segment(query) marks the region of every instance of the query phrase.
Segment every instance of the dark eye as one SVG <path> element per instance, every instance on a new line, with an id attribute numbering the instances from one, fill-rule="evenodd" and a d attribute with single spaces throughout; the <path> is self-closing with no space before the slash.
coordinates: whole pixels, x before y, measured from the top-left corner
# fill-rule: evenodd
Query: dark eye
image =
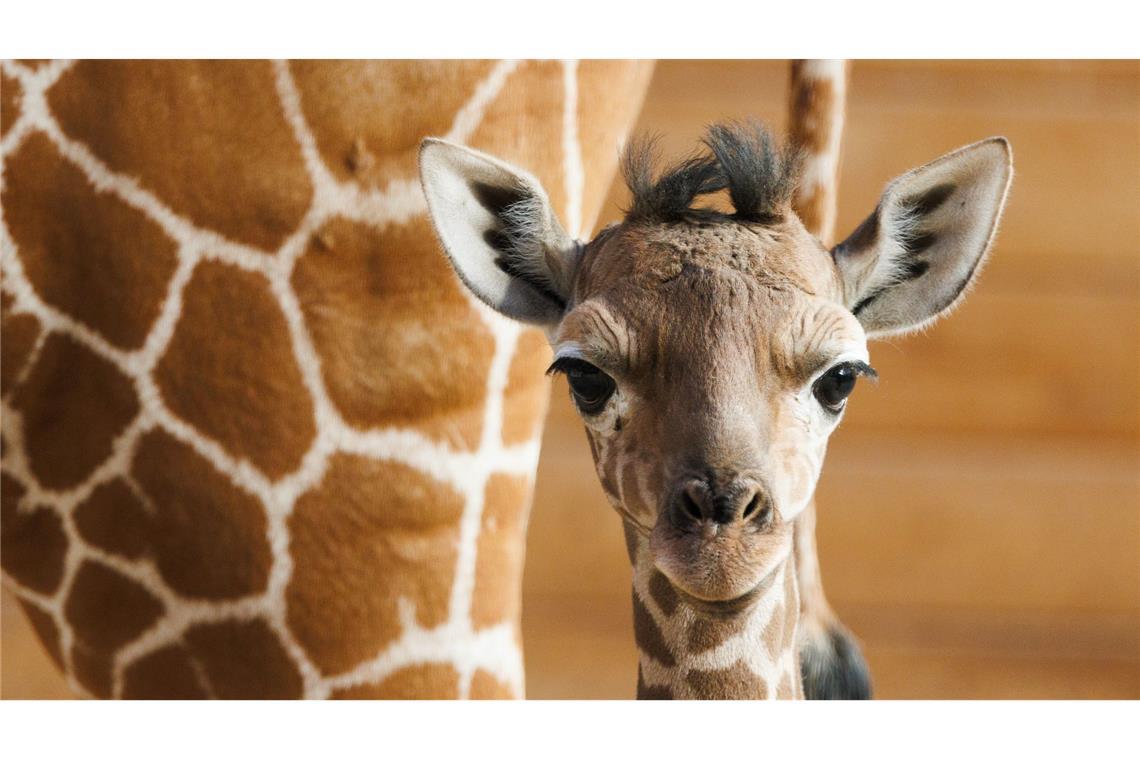
<path id="1" fill-rule="evenodd" d="M 572 358 L 563 358 L 556 361 L 550 368 L 549 372 L 561 372 L 565 374 L 573 397 L 580 410 L 585 414 L 595 414 L 601 411 L 616 389 L 613 379 L 596 367 L 585 361 Z"/>
<path id="2" fill-rule="evenodd" d="M 830 369 L 815 382 L 813 392 L 817 400 L 827 409 L 833 412 L 839 412 L 843 407 L 847 398 L 852 392 L 860 375 L 873 373 L 870 367 L 860 362 L 840 364 Z"/>

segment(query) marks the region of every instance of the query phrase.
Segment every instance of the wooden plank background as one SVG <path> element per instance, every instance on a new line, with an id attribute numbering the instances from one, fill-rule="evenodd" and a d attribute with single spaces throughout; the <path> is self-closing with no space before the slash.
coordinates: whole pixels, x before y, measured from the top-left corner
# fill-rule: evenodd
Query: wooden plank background
<path id="1" fill-rule="evenodd" d="M 1140 65 L 1135 62 L 859 61 L 852 66 L 837 233 L 849 231 L 871 210 L 888 179 L 961 145 L 998 133 L 1010 138 L 1017 174 L 992 261 L 962 309 L 924 335 L 872 344 L 872 356 L 883 380 L 859 388 L 841 430 L 834 435 L 819 491 L 819 541 L 826 589 L 841 616 L 863 640 L 880 698 L 1140 698 Z M 529 531 L 523 619 L 530 697 L 625 698 L 633 696 L 636 662 L 629 605 L 629 572 L 618 519 L 603 502 L 582 430 L 560 382 L 554 388 Z M 785 120 L 786 63 L 771 61 L 663 61 L 658 66 L 639 126 L 662 133 L 664 151 L 678 155 L 694 147 L 704 124 L 727 118 L 759 117 L 780 130 Z M 61 684 L 6 593 L 3 606 L 3 696 L 62 696 Z M 616 183 L 602 223 L 617 217 L 625 191 Z"/>
<path id="2" fill-rule="evenodd" d="M 856 62 L 851 69 L 837 235 L 845 235 L 870 211 L 888 179 L 959 146 L 998 133 L 1011 139 L 1017 168 L 1010 201 L 990 264 L 962 308 L 925 334 L 871 345 L 881 383 L 860 387 L 832 444 L 819 489 L 819 541 L 825 586 L 837 610 L 863 641 L 880 698 L 1140 697 L 1140 307 L 1140 66 L 1135 62 Z M 603 502 L 581 428 L 561 382 L 554 389 L 530 527 L 523 613 L 530 697 L 629 698 L 634 691 L 636 661 L 628 596 L 628 569 L 618 519 Z M 756 116 L 780 130 L 787 115 L 785 62 L 665 61 L 658 65 L 639 127 L 661 133 L 663 149 L 676 156 L 693 148 L 707 122 Z M 616 216 L 625 192 L 615 185 L 605 222 Z"/>

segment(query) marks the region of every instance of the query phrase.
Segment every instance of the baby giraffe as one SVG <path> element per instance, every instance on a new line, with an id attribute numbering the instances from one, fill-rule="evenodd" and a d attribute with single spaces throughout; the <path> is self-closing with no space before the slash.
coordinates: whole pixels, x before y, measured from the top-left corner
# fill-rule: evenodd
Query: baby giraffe
<path id="1" fill-rule="evenodd" d="M 756 125 L 716 125 L 704 139 L 708 151 L 657 174 L 650 143 L 641 142 L 625 152 L 624 171 L 633 201 L 622 222 L 606 228 L 586 244 L 564 233 L 540 184 L 528 173 L 474 150 L 433 139 L 424 140 L 420 157 L 421 175 L 435 228 L 459 276 L 479 299 L 506 316 L 545 328 L 555 356 L 549 371 L 565 374 L 588 436 L 602 487 L 624 525 L 633 570 L 635 635 L 640 652 L 638 698 L 802 698 L 796 629 L 800 609 L 792 554 L 794 521 L 812 498 L 827 445 L 860 375 L 873 377 L 866 340 L 922 328 L 958 302 L 977 273 L 992 241 L 1012 175 L 1010 148 L 1004 138 L 991 138 L 954 151 L 889 183 L 876 209 L 845 241 L 829 251 L 807 232 L 788 204 L 796 181 L 796 161 Z M 727 190 L 733 213 L 693 205 L 700 197 Z"/>

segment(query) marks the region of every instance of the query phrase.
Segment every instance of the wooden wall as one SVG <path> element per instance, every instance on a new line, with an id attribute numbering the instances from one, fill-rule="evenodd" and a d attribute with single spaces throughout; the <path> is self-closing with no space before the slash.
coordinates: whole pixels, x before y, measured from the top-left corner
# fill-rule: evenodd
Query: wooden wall
<path id="1" fill-rule="evenodd" d="M 819 490 L 819 539 L 825 586 L 839 613 L 863 640 L 880 697 L 1140 697 L 1140 110 L 1140 66 L 1135 62 L 859 62 L 852 65 L 837 234 L 847 233 L 871 210 L 887 180 L 963 144 L 1000 133 L 1012 141 L 1016 171 L 1010 201 L 989 266 L 961 309 L 926 334 L 871 345 L 880 384 L 860 386 L 832 443 Z M 605 504 L 594 477 L 584 436 L 561 382 L 554 389 L 529 536 L 524 618 L 530 696 L 630 697 L 635 677 L 627 566 L 618 518 Z M 786 115 L 786 64 L 781 62 L 669 61 L 659 63 L 639 127 L 662 132 L 664 150 L 676 155 L 693 149 L 705 123 L 754 115 L 781 129 Z M 623 201 L 622 187 L 614 187 L 609 217 Z"/>

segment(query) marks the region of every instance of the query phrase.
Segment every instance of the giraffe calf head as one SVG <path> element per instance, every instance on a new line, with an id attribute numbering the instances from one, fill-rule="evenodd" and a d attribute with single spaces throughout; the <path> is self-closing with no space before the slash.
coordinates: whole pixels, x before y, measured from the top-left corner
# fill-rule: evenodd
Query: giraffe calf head
<path id="1" fill-rule="evenodd" d="M 791 524 L 812 498 L 829 436 L 838 424 L 859 376 L 873 375 L 866 339 L 923 327 L 958 302 L 988 251 L 1012 175 L 1008 143 L 999 137 L 972 144 L 900 177 L 888 185 L 876 209 L 845 241 L 829 251 L 806 230 L 788 203 L 797 180 L 794 156 L 777 148 L 761 126 L 712 126 L 704 142 L 708 152 L 657 173 L 651 144 L 642 142 L 627 150 L 623 168 L 634 199 L 625 218 L 584 244 L 564 232 L 539 182 L 526 172 L 468 148 L 427 139 L 421 149 L 421 176 L 435 228 L 459 276 L 477 297 L 504 315 L 545 328 L 556 357 L 550 371 L 564 373 L 589 438 L 602 488 L 632 529 L 646 535 L 654 564 L 680 592 L 699 600 L 725 602 L 748 597 L 791 552 Z M 700 197 L 726 191 L 732 213 L 693 206 Z"/>

